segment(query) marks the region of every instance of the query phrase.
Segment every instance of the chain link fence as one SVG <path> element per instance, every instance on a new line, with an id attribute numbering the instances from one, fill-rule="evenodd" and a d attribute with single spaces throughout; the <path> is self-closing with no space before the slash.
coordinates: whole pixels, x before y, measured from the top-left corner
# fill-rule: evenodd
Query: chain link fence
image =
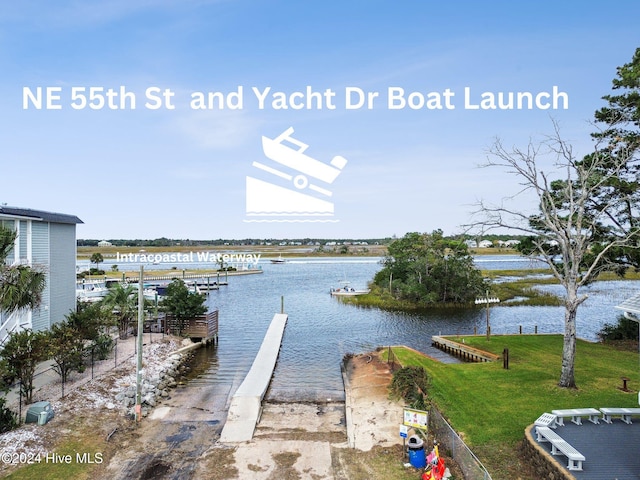
<path id="1" fill-rule="evenodd" d="M 492 480 L 490 475 L 482 464 L 469 448 L 437 410 L 433 406 L 430 410 L 429 421 L 430 432 L 435 438 L 441 446 L 446 448 L 451 456 L 459 466 L 463 473 L 465 480 Z"/>

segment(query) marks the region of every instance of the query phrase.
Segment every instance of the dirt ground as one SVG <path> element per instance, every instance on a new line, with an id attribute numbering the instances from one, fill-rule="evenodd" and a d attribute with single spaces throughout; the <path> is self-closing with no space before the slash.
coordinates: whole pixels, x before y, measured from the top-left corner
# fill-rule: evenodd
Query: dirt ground
<path id="1" fill-rule="evenodd" d="M 373 354 L 352 357 L 347 369 L 347 402 L 311 403 L 265 403 L 252 441 L 226 445 L 217 442 L 222 423 L 207 421 L 212 412 L 207 412 L 199 419 L 187 406 L 198 402 L 191 391 L 189 398 L 182 398 L 179 391 L 175 392 L 170 401 L 156 410 L 133 437 L 125 441 L 98 478 L 190 478 L 220 480 L 233 479 L 278 480 L 311 479 L 316 480 L 346 480 L 360 477 L 351 475 L 352 471 L 370 471 L 368 456 L 349 455 L 350 447 L 366 452 L 376 447 L 396 447 L 394 455 L 397 460 L 401 443 L 397 425 L 402 421 L 402 404 L 388 399 L 387 388 L 391 375 L 386 365 Z M 352 426 L 347 435 L 347 422 Z M 176 416 L 176 411 L 184 412 L 182 416 Z"/>
<path id="2" fill-rule="evenodd" d="M 300 479 L 323 480 L 351 480 L 406 477 L 379 475 L 372 464 L 385 456 L 402 471 L 402 440 L 399 434 L 399 425 L 402 421 L 402 404 L 389 400 L 387 387 L 391 378 L 388 367 L 374 353 L 352 357 L 346 368 L 345 389 L 346 403 L 266 403 L 252 440 L 238 444 L 222 445 L 218 440 L 225 418 L 229 392 L 212 393 L 210 388 L 177 388 L 138 425 L 113 406 L 114 387 L 128 371 L 124 366 L 72 392 L 60 403 L 56 403 L 56 418 L 44 426 L 30 425 L 22 428 L 21 439 L 27 451 L 33 451 L 36 447 L 49 452 L 57 450 L 62 438 L 101 453 L 103 461 L 87 470 L 83 478 L 100 479 L 225 479 L 288 480 Z M 410 468 L 414 474 L 407 478 L 418 478 L 417 471 Z M 17 440 L 5 437 L 6 445 Z M 8 473 L 12 468 L 4 468 L 0 475 Z"/>

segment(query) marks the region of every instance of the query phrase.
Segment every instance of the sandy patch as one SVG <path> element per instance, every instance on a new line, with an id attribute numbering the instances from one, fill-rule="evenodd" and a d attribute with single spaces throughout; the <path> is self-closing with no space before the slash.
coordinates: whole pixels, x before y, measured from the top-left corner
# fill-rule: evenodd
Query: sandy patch
<path id="1" fill-rule="evenodd" d="M 331 469 L 331 451 L 329 442 L 283 441 L 262 439 L 253 444 L 240 445 L 235 452 L 235 460 L 239 479 L 249 478 L 257 480 L 322 479 L 329 480 L 334 478 Z"/>
<path id="2" fill-rule="evenodd" d="M 355 356 L 347 364 L 347 376 L 345 392 L 346 398 L 346 409 L 349 427 L 348 432 L 348 439 L 350 447 L 365 451 L 371 450 L 375 445 L 388 446 L 396 444 L 402 444 L 402 439 L 399 435 L 399 426 L 403 420 L 403 404 L 397 401 L 389 399 L 388 387 L 392 377 L 388 365 L 380 360 L 376 353 Z"/>

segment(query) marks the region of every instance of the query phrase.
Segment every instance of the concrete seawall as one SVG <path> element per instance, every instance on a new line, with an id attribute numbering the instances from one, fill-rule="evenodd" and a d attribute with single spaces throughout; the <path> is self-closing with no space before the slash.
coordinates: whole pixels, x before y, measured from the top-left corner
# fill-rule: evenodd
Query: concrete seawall
<path id="1" fill-rule="evenodd" d="M 255 428 L 260 416 L 262 400 L 268 388 L 277 360 L 286 323 L 288 318 L 288 314 L 275 314 L 267 331 L 261 346 L 247 375 L 232 398 L 228 413 L 227 420 L 220 436 L 220 441 L 230 443 L 248 441 L 252 439 Z"/>

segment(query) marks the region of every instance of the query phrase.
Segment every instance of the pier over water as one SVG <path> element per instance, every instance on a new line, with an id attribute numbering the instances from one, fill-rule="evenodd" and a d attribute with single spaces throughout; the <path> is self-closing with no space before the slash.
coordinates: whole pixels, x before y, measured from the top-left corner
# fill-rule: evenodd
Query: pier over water
<path id="1" fill-rule="evenodd" d="M 261 346 L 247 375 L 233 396 L 230 405 L 226 422 L 220 437 L 220 442 L 240 442 L 252 440 L 254 430 L 260 416 L 262 401 L 267 390 L 276 364 L 288 315 L 281 312 L 281 314 L 275 314 L 267 331 Z"/>

